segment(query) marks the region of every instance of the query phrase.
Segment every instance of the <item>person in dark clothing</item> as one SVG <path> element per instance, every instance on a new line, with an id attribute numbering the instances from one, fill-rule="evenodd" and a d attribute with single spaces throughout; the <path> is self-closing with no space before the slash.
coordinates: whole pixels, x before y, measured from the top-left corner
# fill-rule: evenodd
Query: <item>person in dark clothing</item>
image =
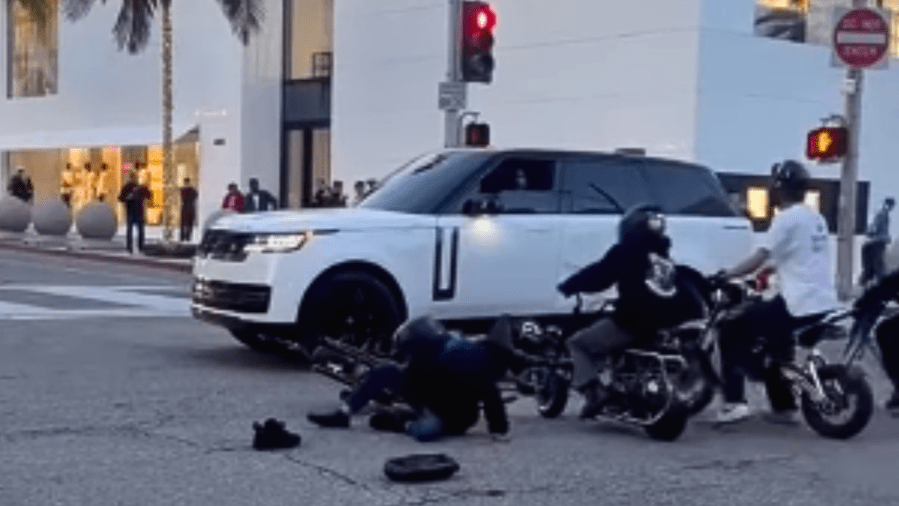
<path id="1" fill-rule="evenodd" d="M 192 233 L 196 220 L 197 211 L 196 206 L 198 195 L 197 190 L 191 186 L 190 178 L 184 178 L 184 186 L 180 188 L 181 200 L 180 229 L 180 241 L 187 242 L 191 240 Z"/>
<path id="2" fill-rule="evenodd" d="M 893 386 L 893 392 L 885 404 L 885 408 L 895 416 L 899 414 L 899 313 L 886 318 L 879 323 L 875 330 L 875 337 L 879 348 L 882 366 Z M 881 304 L 891 300 L 899 301 L 899 270 L 894 270 L 876 283 L 869 286 L 854 303 L 856 308 L 866 308 L 873 304 Z"/>
<path id="3" fill-rule="evenodd" d="M 890 242 L 890 227 L 889 214 L 895 206 L 895 200 L 891 197 L 884 200 L 883 206 L 878 212 L 869 228 L 867 235 L 868 237 L 862 248 L 861 254 L 862 258 L 862 273 L 859 282 L 864 285 L 872 281 L 877 281 L 885 275 L 885 270 L 884 258 L 886 250 Z"/>
<path id="4" fill-rule="evenodd" d="M 250 178 L 249 185 L 250 191 L 245 196 L 245 211 L 250 212 L 275 210 L 278 206 L 277 200 L 269 191 L 260 188 L 258 178 Z"/>
<path id="5" fill-rule="evenodd" d="M 515 362 L 516 356 L 512 348 L 511 325 L 508 317 L 499 318 L 491 331 L 483 340 L 471 341 L 448 332 L 436 321 L 428 317 L 412 319 L 396 331 L 397 356 L 403 365 L 383 365 L 372 369 L 346 399 L 344 405 L 336 410 L 323 413 L 309 413 L 308 419 L 319 426 L 337 428 L 349 428 L 351 417 L 370 402 L 388 394 L 400 399 L 411 408 L 410 414 L 380 428 L 405 433 L 423 442 L 466 433 L 478 421 L 482 404 L 489 432 L 498 438 L 508 433 L 509 425 L 504 405 L 497 384 Z"/>
<path id="6" fill-rule="evenodd" d="M 133 230 L 137 228 L 137 245 L 138 251 L 143 251 L 144 247 L 145 231 L 145 203 L 153 197 L 147 187 L 139 183 L 135 172 L 130 172 L 128 181 L 122 188 L 119 195 L 118 200 L 125 204 L 126 212 L 126 247 L 129 252 L 135 253 L 133 246 Z"/>
<path id="7" fill-rule="evenodd" d="M 10 178 L 7 189 L 9 194 L 25 202 L 30 202 L 33 189 L 29 190 L 30 179 L 25 176 L 24 168 L 18 168 L 17 172 Z"/>
<path id="8" fill-rule="evenodd" d="M 584 268 L 559 285 L 558 289 L 565 297 L 578 293 L 599 293 L 616 286 L 618 294 L 612 318 L 605 318 L 575 333 L 568 341 L 574 367 L 572 385 L 586 398 L 581 413 L 581 418 L 591 418 L 601 413 L 607 394 L 598 382 L 597 376 L 605 357 L 614 352 L 625 349 L 653 336 L 659 330 L 702 315 L 703 303 L 699 293 L 688 288 L 689 278 L 671 262 L 669 254 L 671 243 L 665 232 L 665 221 L 659 209 L 653 206 L 640 205 L 627 212 L 619 224 L 619 241 L 597 262 Z"/>

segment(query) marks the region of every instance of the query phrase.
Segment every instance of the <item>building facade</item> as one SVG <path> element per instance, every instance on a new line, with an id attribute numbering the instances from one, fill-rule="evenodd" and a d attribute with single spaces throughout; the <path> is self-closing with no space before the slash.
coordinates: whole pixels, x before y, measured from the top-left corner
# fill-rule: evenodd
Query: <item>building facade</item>
<path id="1" fill-rule="evenodd" d="M 699 161 L 722 173 L 735 198 L 746 202 L 762 229 L 771 215 L 763 179 L 773 163 L 786 157 L 804 158 L 806 133 L 828 115 L 844 112 L 843 70 L 831 67 L 828 45 L 832 5 L 850 0 L 653 0 L 634 2 L 598 2 L 594 0 L 491 0 L 498 13 L 494 82 L 488 85 L 469 84 L 469 108 L 492 126 L 492 143 L 500 147 L 524 146 L 606 150 L 638 147 L 650 154 Z M 335 65 L 333 131 L 334 176 L 348 181 L 386 173 L 411 155 L 443 144 L 443 116 L 437 109 L 437 84 L 446 75 L 446 0 L 340 0 L 335 8 Z M 899 124 L 899 61 L 886 70 L 868 71 L 865 75 L 860 153 L 860 226 L 867 219 L 868 207 L 899 190 L 894 134 Z M 818 182 L 810 200 L 819 204 L 835 228 L 839 165 L 810 166 Z M 899 11 L 899 0 L 884 0 L 884 6 Z M 893 36 L 892 53 L 899 56 L 899 37 Z"/>

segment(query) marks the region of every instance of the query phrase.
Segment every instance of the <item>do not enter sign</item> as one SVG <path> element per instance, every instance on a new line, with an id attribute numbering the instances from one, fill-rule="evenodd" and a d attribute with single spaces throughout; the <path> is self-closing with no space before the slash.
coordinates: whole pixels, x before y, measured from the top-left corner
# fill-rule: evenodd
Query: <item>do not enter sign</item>
<path id="1" fill-rule="evenodd" d="M 835 61 L 839 66 L 861 69 L 879 66 L 886 63 L 889 46 L 889 36 L 890 26 L 886 15 L 880 10 L 864 8 L 847 9 L 836 9 L 833 39 L 833 46 Z"/>

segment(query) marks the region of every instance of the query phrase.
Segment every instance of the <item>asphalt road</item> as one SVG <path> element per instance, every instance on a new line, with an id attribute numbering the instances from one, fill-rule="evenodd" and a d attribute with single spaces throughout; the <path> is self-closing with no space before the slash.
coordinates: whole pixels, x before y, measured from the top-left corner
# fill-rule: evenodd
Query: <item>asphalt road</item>
<path id="1" fill-rule="evenodd" d="M 481 425 L 468 437 L 423 446 L 400 435 L 374 433 L 361 419 L 351 431 L 319 430 L 303 418 L 308 409 L 330 405 L 338 390 L 335 383 L 282 359 L 257 355 L 241 347 L 224 331 L 192 320 L 188 314 L 188 276 L 160 270 L 127 267 L 0 251 L 0 506 L 337 505 L 619 505 L 899 505 L 896 464 L 899 459 L 899 421 L 879 411 L 869 428 L 854 440 L 843 442 L 824 440 L 803 427 L 779 427 L 757 420 L 724 431 L 696 421 L 676 443 L 656 443 L 630 427 L 575 420 L 576 399 L 563 419 L 542 421 L 528 399 L 511 405 L 513 432 L 511 443 L 491 442 Z M 381 471 L 386 458 L 415 452 L 446 452 L 461 462 L 462 470 L 451 481 L 415 487 L 387 482 Z M 253 452 L 251 422 L 272 416 L 283 419 L 303 436 L 303 446 L 285 453 Z M 887 392 L 881 371 L 869 366 L 880 404 Z"/>

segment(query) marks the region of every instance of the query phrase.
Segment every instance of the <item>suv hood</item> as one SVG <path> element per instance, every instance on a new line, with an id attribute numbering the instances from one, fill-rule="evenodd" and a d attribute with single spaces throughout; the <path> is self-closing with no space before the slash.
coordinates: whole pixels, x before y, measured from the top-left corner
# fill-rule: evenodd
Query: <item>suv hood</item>
<path id="1" fill-rule="evenodd" d="M 434 227 L 436 219 L 432 216 L 402 213 L 374 209 L 354 208 L 332 208 L 327 209 L 303 210 L 289 210 L 243 214 L 228 214 L 218 219 L 209 228 L 214 229 L 253 233 L 293 233 L 314 230 L 355 230 L 359 231 L 376 229 Z"/>

